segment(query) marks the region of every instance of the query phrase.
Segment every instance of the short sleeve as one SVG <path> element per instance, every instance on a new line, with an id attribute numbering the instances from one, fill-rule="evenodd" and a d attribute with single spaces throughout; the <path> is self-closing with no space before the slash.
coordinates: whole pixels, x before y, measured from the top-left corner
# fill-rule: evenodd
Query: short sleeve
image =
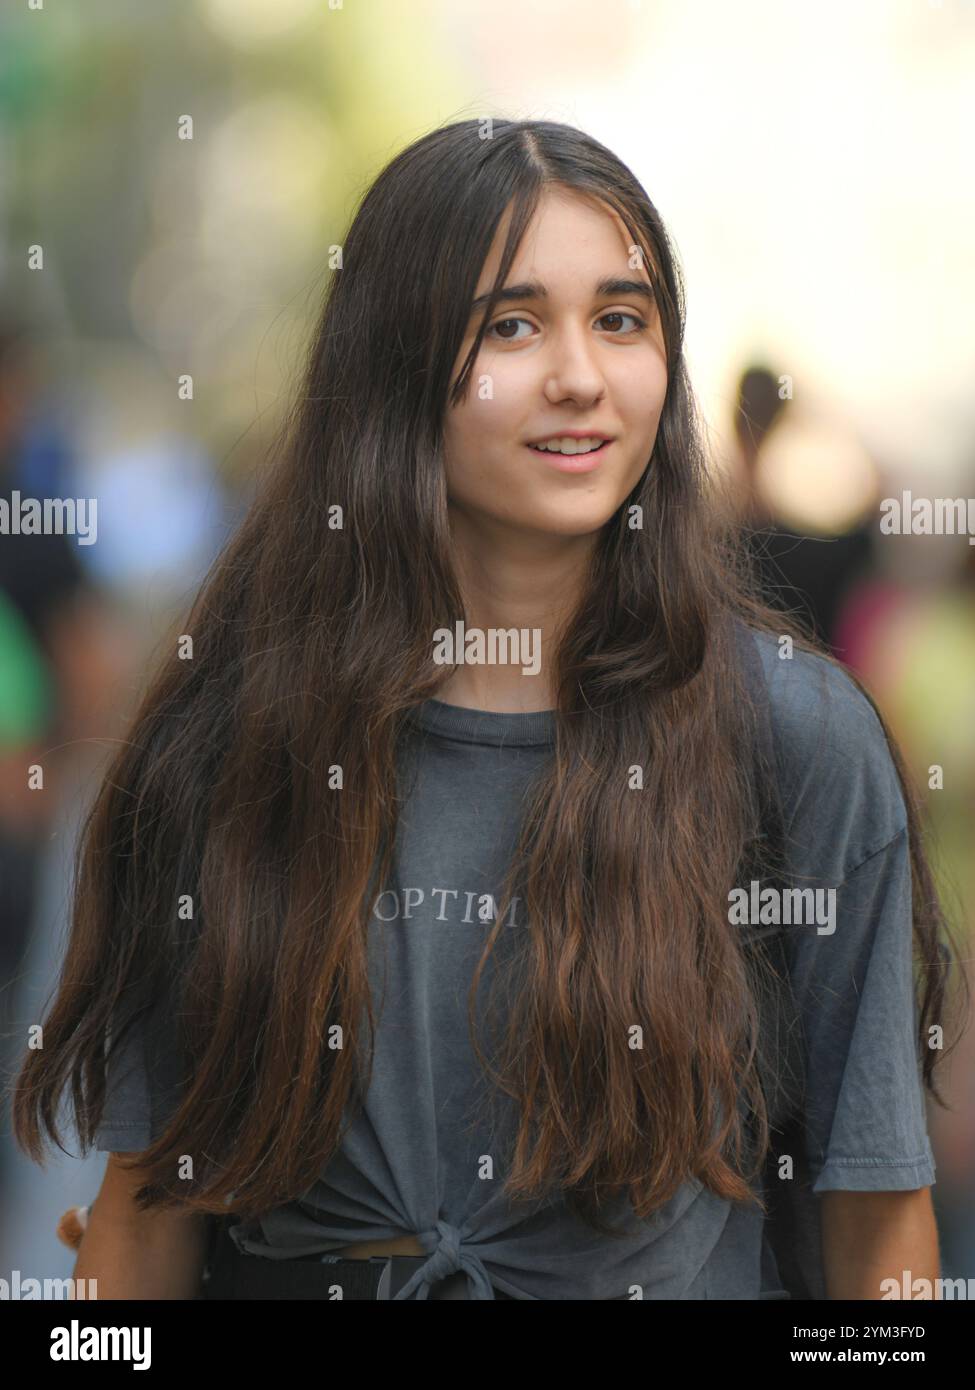
<path id="1" fill-rule="evenodd" d="M 791 979 L 803 1036 L 805 1099 L 801 1116 L 805 1153 L 814 1193 L 836 1189 L 856 1191 L 915 1189 L 935 1182 L 935 1165 L 926 1126 L 923 1086 L 917 1040 L 918 1009 L 913 975 L 911 877 L 908 837 L 906 828 L 852 871 L 836 890 L 832 930 L 821 931 L 814 925 L 793 929 Z"/>
<path id="2" fill-rule="evenodd" d="M 98 1151 L 141 1152 L 150 1144 L 151 1096 L 145 1061 L 145 1033 L 141 1021 L 137 1021 L 107 1063 L 106 1098 L 101 1120 L 95 1132 L 94 1147 Z"/>
<path id="3" fill-rule="evenodd" d="M 935 1183 L 935 1165 L 927 1130 L 915 982 L 911 862 L 906 806 L 884 732 L 870 702 L 840 666 L 799 649 L 783 660 L 787 645 L 766 634 L 759 637 L 770 705 L 774 762 L 781 808 L 783 885 L 811 895 L 817 910 L 782 928 L 789 1046 L 780 1041 L 792 1101 L 775 1137 L 765 1170 L 765 1191 L 771 1205 L 766 1229 L 791 1297 L 825 1299 L 819 1195 L 829 1190 L 888 1191 L 919 1189 Z"/>
<path id="4" fill-rule="evenodd" d="M 763 651 L 771 705 L 775 754 L 783 811 L 787 883 L 802 891 L 811 889 L 819 909 L 816 921 L 789 927 L 789 975 L 800 1023 L 804 1096 L 800 1114 L 804 1153 L 817 1193 L 830 1189 L 887 1190 L 925 1186 L 934 1181 L 934 1163 L 926 1128 L 914 975 L 911 865 L 906 806 L 884 730 L 870 702 L 841 667 L 815 654 L 796 650 L 790 659 L 778 660 L 777 644 L 766 638 Z"/>
<path id="5" fill-rule="evenodd" d="M 181 1083 L 178 1066 L 179 1050 L 164 1022 L 169 1013 L 163 1005 L 158 1004 L 133 1022 L 107 1064 L 105 1105 L 94 1138 L 94 1148 L 99 1151 L 120 1152 L 141 1152 L 158 1138 L 179 1102 Z"/>

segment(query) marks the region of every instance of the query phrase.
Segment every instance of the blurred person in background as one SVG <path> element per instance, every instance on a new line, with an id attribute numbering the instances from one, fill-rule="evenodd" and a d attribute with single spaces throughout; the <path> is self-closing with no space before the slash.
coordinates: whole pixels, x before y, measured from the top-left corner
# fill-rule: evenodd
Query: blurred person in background
<path id="1" fill-rule="evenodd" d="M 0 839 L 3 857 L 0 881 L 3 959 L 0 995 L 0 1068 L 4 1081 L 0 1115 L 0 1267 L 63 1277 L 71 1270 L 70 1252 L 57 1237 L 57 1221 L 66 1205 L 81 1203 L 101 1179 L 105 1155 L 53 1155 L 43 1170 L 27 1160 L 12 1141 L 8 1084 L 31 1025 L 39 1021 L 61 965 L 74 872 L 74 853 L 101 763 L 115 748 L 139 688 L 143 664 L 174 621 L 184 587 L 199 582 L 225 534 L 239 521 L 239 500 L 225 493 L 211 454 L 193 434 L 165 420 L 146 418 L 134 432 L 125 428 L 117 402 L 97 395 L 87 404 L 92 418 L 83 420 L 60 397 L 45 390 L 48 373 L 41 350 L 24 328 L 10 323 L 4 332 L 1 496 L 83 498 L 97 502 L 96 543 L 80 546 L 74 534 L 0 534 Z M 29 790 L 27 773 L 32 763 L 43 766 L 44 790 Z M 92 449 L 86 429 L 100 441 Z"/>
<path id="2" fill-rule="evenodd" d="M 98 590 L 87 577 L 75 535 L 12 533 L 0 533 L 0 1042 L 4 1063 L 23 1043 L 22 1020 L 16 1020 L 18 984 L 37 903 L 42 855 L 66 796 L 66 784 L 98 751 L 90 741 L 105 733 L 109 699 L 122 671 L 121 650 Z M 38 351 L 23 327 L 10 319 L 0 323 L 0 495 L 10 504 L 15 491 L 25 499 L 72 495 L 72 456 L 68 439 L 50 423 L 56 413 L 41 392 Z M 11 1155 L 5 1142 L 0 1144 L 0 1198 Z M 30 789 L 28 770 L 34 763 L 43 767 L 43 789 Z M 5 1137 L 9 1128 L 6 1088 L 0 1113 Z"/>
<path id="3" fill-rule="evenodd" d="M 759 484 L 758 462 L 769 436 L 790 402 L 781 395 L 779 380 L 768 367 L 753 365 L 746 369 L 739 380 L 734 424 L 741 465 L 741 508 L 746 540 L 763 596 L 776 607 L 792 613 L 803 627 L 815 633 L 841 660 L 844 654 L 835 642 L 837 611 L 851 583 L 872 565 L 872 529 L 867 518 L 842 535 L 830 536 L 805 535 L 785 525 L 774 513 Z"/>

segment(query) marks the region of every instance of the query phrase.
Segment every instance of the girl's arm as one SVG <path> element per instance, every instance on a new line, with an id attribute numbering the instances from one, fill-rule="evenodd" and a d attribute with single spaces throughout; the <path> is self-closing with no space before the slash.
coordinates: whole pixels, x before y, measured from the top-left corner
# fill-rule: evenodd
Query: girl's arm
<path id="1" fill-rule="evenodd" d="M 72 1277 L 97 1280 L 98 1299 L 194 1299 L 199 1295 L 207 1250 L 208 1225 L 206 1216 L 170 1208 L 164 1211 L 139 1212 L 132 1197 L 141 1184 L 138 1169 L 124 1170 L 116 1159 L 131 1156 L 110 1154 L 100 1191 L 90 1210 Z"/>
<path id="2" fill-rule="evenodd" d="M 899 1290 L 910 1286 L 915 1279 L 934 1281 L 940 1277 L 938 1238 L 930 1187 L 906 1191 L 860 1191 L 830 1190 L 820 1193 L 823 1260 L 827 1295 L 830 1300 L 880 1300 L 883 1296 L 881 1280 L 895 1279 Z"/>

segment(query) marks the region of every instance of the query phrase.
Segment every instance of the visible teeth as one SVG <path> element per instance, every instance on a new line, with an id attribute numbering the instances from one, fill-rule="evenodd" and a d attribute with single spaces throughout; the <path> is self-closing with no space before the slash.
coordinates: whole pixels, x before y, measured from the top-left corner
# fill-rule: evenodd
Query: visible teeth
<path id="1" fill-rule="evenodd" d="M 599 447 L 605 442 L 601 437 L 595 437 L 576 439 L 568 437 L 560 439 L 552 440 L 543 444 L 531 445 L 530 447 L 546 451 L 557 452 L 569 455 L 590 452 Z"/>

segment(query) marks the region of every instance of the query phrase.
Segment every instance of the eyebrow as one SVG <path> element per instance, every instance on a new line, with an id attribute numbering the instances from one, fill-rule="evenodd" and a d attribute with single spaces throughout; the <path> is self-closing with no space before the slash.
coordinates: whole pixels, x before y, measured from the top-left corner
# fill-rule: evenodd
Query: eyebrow
<path id="1" fill-rule="evenodd" d="M 631 295 L 639 296 L 649 302 L 653 301 L 655 297 L 651 285 L 646 281 L 615 277 L 608 277 L 598 282 L 595 288 L 595 294 L 597 298 Z M 544 299 L 548 297 L 548 291 L 541 282 L 533 280 L 522 283 L 504 287 L 498 293 L 496 303 Z M 475 297 L 471 307 L 471 317 L 491 299 L 491 291 Z"/>

